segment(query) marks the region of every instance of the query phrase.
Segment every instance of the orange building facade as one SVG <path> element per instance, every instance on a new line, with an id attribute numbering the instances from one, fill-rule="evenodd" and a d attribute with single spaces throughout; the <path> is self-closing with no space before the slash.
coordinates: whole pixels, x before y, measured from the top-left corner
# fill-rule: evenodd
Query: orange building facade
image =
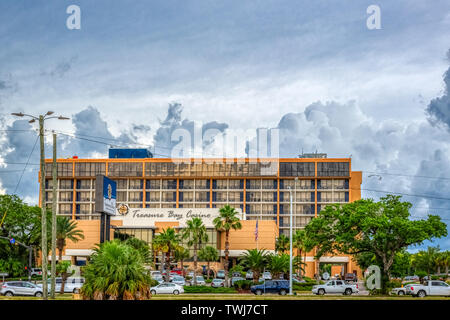
<path id="1" fill-rule="evenodd" d="M 227 204 L 235 208 L 240 214 L 242 229 L 230 232 L 230 251 L 231 263 L 235 264 L 239 256 L 247 249 L 259 248 L 274 252 L 276 239 L 281 234 L 289 235 L 289 218 L 292 198 L 293 230 L 301 229 L 329 203 L 348 203 L 361 198 L 362 172 L 351 170 L 351 158 L 313 158 L 260 159 L 173 159 L 140 158 L 136 159 L 57 159 L 57 214 L 76 220 L 79 228 L 84 231 L 85 239 L 76 243 L 68 241 L 63 258 L 79 262 L 88 258 L 96 244 L 100 242 L 100 215 L 95 210 L 95 176 L 101 174 L 117 181 L 117 215 L 111 218 L 111 238 L 137 237 L 151 244 L 153 237 L 167 227 L 173 227 L 178 230 L 184 227 L 184 223 L 190 216 L 200 215 L 204 220 L 210 240 L 206 243 L 217 248 L 222 260 L 212 266 L 216 269 L 223 267 L 225 234 L 213 229 L 212 220 L 217 215 L 220 208 Z M 331 273 L 361 272 L 349 256 L 340 255 L 331 257 L 322 257 L 320 263 L 331 265 Z M 46 206 L 51 207 L 52 197 L 51 160 L 46 160 Z M 312 253 L 308 253 L 306 260 L 306 275 L 311 277 L 315 275 L 317 264 Z M 258 240 L 255 239 L 256 220 L 258 223 Z"/>

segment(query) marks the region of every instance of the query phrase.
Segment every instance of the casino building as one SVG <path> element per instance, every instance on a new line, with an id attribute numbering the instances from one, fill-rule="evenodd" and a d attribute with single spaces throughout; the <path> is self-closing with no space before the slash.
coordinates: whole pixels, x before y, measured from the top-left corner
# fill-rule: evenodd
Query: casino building
<path id="1" fill-rule="evenodd" d="M 153 236 L 168 227 L 183 228 L 186 220 L 193 216 L 201 216 L 208 230 L 210 245 L 217 247 L 222 257 L 224 256 L 224 235 L 214 229 L 212 223 L 220 208 L 227 204 L 237 209 L 241 216 L 243 228 L 230 234 L 230 254 L 233 264 L 243 251 L 256 247 L 274 251 L 276 238 L 281 234 L 289 235 L 290 190 L 292 191 L 293 229 L 302 229 L 326 205 L 332 203 L 344 203 L 361 199 L 362 172 L 351 170 L 351 158 L 327 158 L 326 154 L 306 154 L 298 158 L 266 159 L 183 159 L 151 158 L 151 154 L 138 149 L 110 149 L 109 159 L 82 159 L 74 158 L 57 160 L 57 214 L 77 220 L 78 227 L 84 231 L 85 239 L 76 243 L 67 243 L 64 258 L 81 263 L 92 253 L 92 249 L 100 238 L 100 214 L 95 212 L 95 178 L 100 174 L 117 181 L 117 215 L 111 218 L 111 238 L 121 238 L 133 236 L 151 243 Z M 322 257 L 320 263 L 332 264 L 332 273 L 360 271 L 350 257 L 346 256 Z M 52 159 L 46 159 L 46 195 L 44 200 L 49 208 L 52 204 Z M 307 276 L 314 276 L 316 262 L 311 251 L 307 257 Z M 256 220 L 258 220 L 258 241 L 255 241 Z M 217 268 L 223 267 L 218 263 Z"/>

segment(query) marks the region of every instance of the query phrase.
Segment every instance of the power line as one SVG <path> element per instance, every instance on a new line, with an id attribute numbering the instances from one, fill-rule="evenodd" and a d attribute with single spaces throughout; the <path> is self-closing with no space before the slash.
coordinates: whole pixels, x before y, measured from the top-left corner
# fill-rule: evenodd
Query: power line
<path id="1" fill-rule="evenodd" d="M 21 181 L 25 171 L 27 167 L 33 153 L 35 149 L 37 142 L 39 138 L 39 136 L 37 136 L 31 151 L 29 155 L 26 163 L 23 169 L 18 182 L 15 188 L 14 193 L 14 194 L 16 193 Z"/>
<path id="2" fill-rule="evenodd" d="M 446 177 L 434 177 L 430 176 L 414 175 L 403 174 L 399 174 L 384 172 L 366 171 L 363 170 L 364 173 L 370 173 L 382 175 L 386 175 L 401 176 L 407 177 L 422 178 L 432 179 L 441 180 L 450 180 L 450 178 Z"/>

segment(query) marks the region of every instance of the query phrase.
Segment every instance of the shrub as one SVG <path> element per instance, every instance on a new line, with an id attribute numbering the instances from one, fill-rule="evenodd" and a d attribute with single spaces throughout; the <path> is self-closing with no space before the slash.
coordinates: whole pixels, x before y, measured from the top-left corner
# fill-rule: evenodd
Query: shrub
<path id="1" fill-rule="evenodd" d="M 312 286 L 316 284 L 316 283 L 314 280 L 311 284 L 311 282 L 301 283 L 294 283 L 293 286 L 293 290 L 298 291 L 310 291 L 312 290 Z"/>
<path id="2" fill-rule="evenodd" d="M 250 290 L 250 287 L 254 284 L 252 280 L 237 280 L 239 281 L 235 281 L 234 286 L 235 289 L 240 290 Z"/>
<path id="3" fill-rule="evenodd" d="M 187 293 L 236 293 L 236 289 L 234 288 L 221 287 L 217 288 L 206 286 L 184 286 L 184 292 Z"/>
<path id="4" fill-rule="evenodd" d="M 206 278 L 205 283 L 211 283 L 212 281 L 212 279 L 207 279 Z"/>
<path id="5" fill-rule="evenodd" d="M 402 285 L 402 281 L 400 280 L 393 280 L 389 281 L 386 285 L 386 287 L 389 291 L 394 288 L 401 287 Z"/>

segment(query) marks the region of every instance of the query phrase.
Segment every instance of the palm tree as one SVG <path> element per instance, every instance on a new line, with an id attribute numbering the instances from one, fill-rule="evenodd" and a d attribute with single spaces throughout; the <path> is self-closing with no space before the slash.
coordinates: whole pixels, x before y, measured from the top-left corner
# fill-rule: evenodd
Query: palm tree
<path id="1" fill-rule="evenodd" d="M 136 249 L 116 239 L 112 241 L 101 243 L 94 251 L 89 264 L 85 267 L 85 283 L 81 289 L 81 293 L 84 299 L 105 300 L 132 300 L 137 299 L 141 300 L 150 298 L 150 289 L 151 279 L 145 268 L 143 259 Z"/>
<path id="2" fill-rule="evenodd" d="M 122 242 L 126 244 L 131 246 L 137 250 L 141 255 L 142 256 L 145 263 L 150 263 L 151 259 L 150 252 L 150 248 L 148 244 L 143 240 L 133 237 L 131 237 Z"/>
<path id="3" fill-rule="evenodd" d="M 298 271 L 300 279 L 303 279 L 303 272 L 306 270 L 301 266 L 304 265 L 306 266 L 306 255 L 308 251 L 312 250 L 312 246 L 310 245 L 310 241 L 308 241 L 307 236 L 305 230 L 297 230 L 295 234 L 293 236 L 293 248 L 297 248 L 297 259 L 296 257 L 298 267 L 299 267 Z M 302 260 L 302 253 L 303 255 L 303 262 Z"/>
<path id="4" fill-rule="evenodd" d="M 289 256 L 288 254 L 284 254 L 278 255 L 275 254 L 273 255 L 268 256 L 268 266 L 274 279 L 278 279 L 281 273 L 285 273 L 289 272 Z"/>
<path id="5" fill-rule="evenodd" d="M 82 230 L 77 229 L 77 222 L 66 217 L 61 216 L 57 216 L 57 226 L 56 241 L 57 247 L 59 254 L 59 262 L 63 261 L 62 260 L 62 254 L 63 250 L 66 245 L 67 238 L 73 242 L 77 242 L 80 240 L 84 239 L 84 235 Z"/>
<path id="6" fill-rule="evenodd" d="M 224 267 L 225 271 L 225 286 L 229 286 L 228 279 L 229 255 L 229 233 L 231 229 L 238 230 L 242 228 L 239 218 L 237 217 L 238 213 L 234 208 L 228 205 L 226 205 L 219 210 L 219 216 L 214 219 L 213 223 L 215 227 L 218 231 L 225 231 L 225 263 Z"/>
<path id="7" fill-rule="evenodd" d="M 185 275 L 184 266 L 184 261 L 190 258 L 190 251 L 185 248 L 181 246 L 179 246 L 175 251 L 174 257 L 175 261 L 180 262 L 180 266 L 183 273 L 183 277 Z"/>
<path id="8" fill-rule="evenodd" d="M 240 264 L 246 268 L 251 270 L 253 274 L 253 279 L 254 283 L 257 283 L 259 279 L 262 272 L 263 272 L 268 259 L 268 252 L 264 249 L 248 249 L 240 258 Z"/>
<path id="9" fill-rule="evenodd" d="M 200 245 L 208 241 L 208 237 L 205 226 L 200 218 L 196 217 L 186 221 L 186 226 L 182 232 L 182 239 L 188 239 L 188 246 L 191 247 L 193 246 L 194 268 L 194 285 L 197 285 L 197 261 L 198 259 L 197 252 Z"/>
<path id="10" fill-rule="evenodd" d="M 282 234 L 277 238 L 275 245 L 275 251 L 279 253 L 284 253 L 289 250 L 290 239 L 286 235 Z"/>
<path id="11" fill-rule="evenodd" d="M 206 246 L 199 251 L 199 257 L 202 261 L 206 261 L 207 263 L 207 278 L 209 281 L 210 275 L 210 263 L 218 260 L 219 258 L 218 252 L 217 249 L 211 246 Z"/>
<path id="12" fill-rule="evenodd" d="M 181 240 L 180 235 L 176 232 L 174 228 L 170 227 L 162 230 L 164 231 L 158 235 L 158 241 L 160 245 L 160 251 L 164 252 L 166 257 L 165 260 L 165 268 L 167 272 L 166 281 L 169 281 L 169 275 L 168 273 L 170 269 L 171 261 L 170 263 L 172 253 L 177 249 Z"/>

